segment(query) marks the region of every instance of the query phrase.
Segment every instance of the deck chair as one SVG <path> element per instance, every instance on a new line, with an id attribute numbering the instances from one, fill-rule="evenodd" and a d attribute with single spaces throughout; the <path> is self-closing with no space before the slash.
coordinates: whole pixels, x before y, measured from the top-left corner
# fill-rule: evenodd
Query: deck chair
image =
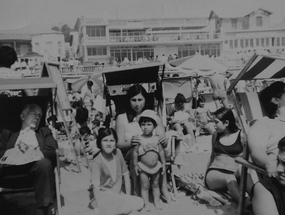
<path id="1" fill-rule="evenodd" d="M 266 114 L 261 105 L 259 98 L 259 94 L 255 92 L 246 92 L 244 93 L 239 93 L 239 97 L 243 107 L 243 111 L 239 108 L 240 106 L 236 103 L 237 99 L 233 98 L 234 103 L 235 107 L 238 107 L 239 116 L 239 120 L 242 126 L 244 131 L 247 132 L 248 128 L 254 124 L 256 120 L 261 118 Z M 266 175 L 265 170 L 257 166 L 249 160 L 249 149 L 247 144 L 243 150 L 243 156 L 235 159 L 237 163 L 242 165 L 240 183 L 239 188 L 240 196 L 238 208 L 238 214 L 240 215 L 244 214 L 245 206 L 245 200 L 246 196 L 245 194 L 246 190 L 248 169 L 251 169 L 257 172 L 257 174 Z"/>
<path id="2" fill-rule="evenodd" d="M 9 80 L 1 84 L 0 88 L 6 89 L 9 85 L 12 89 L 20 89 L 15 87 L 21 86 L 21 88 L 30 87 L 34 88 L 39 85 L 43 85 L 38 88 L 45 88 L 40 92 L 41 96 L 20 97 L 16 97 L 0 98 L 1 103 L 0 110 L 0 129 L 7 129 L 13 131 L 13 132 L 21 130 L 21 123 L 20 116 L 21 112 L 26 104 L 34 103 L 40 106 L 43 112 L 43 115 L 39 127 L 44 127 L 46 123 L 46 112 L 49 105 L 53 106 L 53 98 L 52 91 L 51 87 L 55 89 L 56 85 L 48 78 L 43 79 L 25 80 L 25 79 L 13 81 Z M 0 187 L 3 188 L 0 195 L 4 195 L 14 193 L 33 192 L 32 181 L 28 174 L 6 175 L 0 174 Z M 60 172 L 58 155 L 56 161 L 56 166 L 54 170 L 55 184 L 56 203 L 54 208 L 57 214 L 61 215 L 60 188 Z M 57 156 L 58 154 L 57 150 L 56 152 Z M 31 81 L 33 83 L 28 83 Z"/>

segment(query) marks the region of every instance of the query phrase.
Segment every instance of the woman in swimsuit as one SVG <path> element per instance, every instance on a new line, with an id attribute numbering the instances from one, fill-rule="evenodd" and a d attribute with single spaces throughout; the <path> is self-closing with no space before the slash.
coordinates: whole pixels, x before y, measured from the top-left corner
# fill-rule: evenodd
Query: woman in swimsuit
<path id="1" fill-rule="evenodd" d="M 165 158 L 164 151 L 159 141 L 158 136 L 152 134 L 154 130 L 157 125 L 158 118 L 154 111 L 150 110 L 145 110 L 141 115 L 139 119 L 139 124 L 143 132 L 143 133 L 140 137 L 140 143 L 136 146 L 134 150 L 133 161 L 136 174 L 140 176 L 141 186 L 141 195 L 145 203 L 145 207 L 146 211 L 150 211 L 149 195 L 148 195 L 150 185 L 152 188 L 154 199 L 154 204 L 157 209 L 162 209 L 159 204 L 160 195 L 159 182 L 160 174 L 164 175 L 165 167 Z"/>
<path id="2" fill-rule="evenodd" d="M 238 185 L 237 181 L 240 176 L 239 165 L 235 162 L 235 158 L 241 156 L 243 150 L 243 146 L 245 142 L 245 136 L 237 126 L 233 112 L 228 108 L 223 107 L 214 112 L 214 121 L 216 125 L 216 130 L 212 137 L 212 151 L 207 170 L 205 176 L 205 185 L 211 190 L 217 191 L 222 190 L 228 190 L 233 199 L 238 202 L 239 198 L 239 194 Z"/>

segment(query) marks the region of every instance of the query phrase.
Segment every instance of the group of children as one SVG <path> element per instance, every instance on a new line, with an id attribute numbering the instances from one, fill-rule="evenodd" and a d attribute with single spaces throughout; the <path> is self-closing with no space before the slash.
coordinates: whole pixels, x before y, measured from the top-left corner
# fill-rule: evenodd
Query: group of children
<path id="1" fill-rule="evenodd" d="M 134 196 L 130 197 L 130 185 L 129 172 L 121 151 L 115 147 L 118 140 L 115 130 L 111 128 L 100 128 L 98 132 L 97 142 L 97 146 L 100 150 L 94 157 L 91 169 L 91 176 L 94 198 L 93 206 L 96 212 L 98 213 L 103 210 L 108 214 L 127 214 L 133 211 L 141 210 L 144 205 L 144 210 L 150 211 L 149 192 L 150 186 L 152 189 L 154 205 L 157 209 L 162 209 L 159 202 L 160 200 L 160 191 L 159 184 L 160 176 L 165 172 L 165 157 L 163 148 L 159 142 L 159 138 L 153 133 L 158 123 L 158 117 L 154 111 L 146 109 L 148 110 L 143 111 L 139 118 L 139 124 L 142 130 L 142 134 L 140 137 L 140 143 L 134 147 L 132 160 L 134 169 L 137 175 L 140 179 L 140 184 L 141 198 Z M 128 195 L 122 194 L 122 178 L 124 178 L 125 192 Z M 102 199 L 103 199 L 109 204 L 104 203 Z"/>

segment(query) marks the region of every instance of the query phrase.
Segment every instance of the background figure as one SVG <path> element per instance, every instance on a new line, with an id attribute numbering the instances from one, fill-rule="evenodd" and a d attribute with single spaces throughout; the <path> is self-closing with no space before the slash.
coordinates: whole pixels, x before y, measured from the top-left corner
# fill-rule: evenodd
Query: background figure
<path id="1" fill-rule="evenodd" d="M 278 150 L 277 146 L 280 139 L 284 136 L 285 132 L 285 83 L 278 81 L 273 83 L 268 87 L 261 92 L 260 97 L 261 104 L 267 116 L 257 120 L 250 128 L 248 132 L 248 142 L 249 152 L 253 162 L 257 165 L 266 170 L 269 177 L 273 176 L 273 177 L 277 175 L 276 165 Z"/>
<path id="2" fill-rule="evenodd" d="M 215 72 L 214 74 L 209 77 L 210 82 L 213 90 L 212 97 L 216 105 L 217 110 L 218 109 L 221 107 L 221 103 L 225 108 L 229 107 L 228 103 L 227 94 L 226 92 L 227 88 L 228 81 L 226 77 L 225 76 Z"/>
<path id="3" fill-rule="evenodd" d="M 94 95 L 93 82 L 90 80 L 88 80 L 85 86 L 82 87 L 81 94 L 80 96 L 83 102 L 83 106 L 87 109 L 89 113 L 89 117 L 91 117 L 92 106 L 95 99 Z"/>
<path id="4" fill-rule="evenodd" d="M 268 177 L 263 179 L 255 184 L 253 188 L 253 200 L 252 198 L 253 211 L 255 215 L 278 215 L 285 214 L 285 138 L 283 138 L 279 141 L 278 145 L 279 153 L 278 151 L 276 170 L 277 168 L 277 173 L 276 177 Z"/>
<path id="5" fill-rule="evenodd" d="M 207 133 L 211 135 L 215 132 L 215 126 L 213 122 L 212 121 L 212 115 L 209 109 L 205 107 L 205 102 L 206 100 L 204 96 L 199 96 L 197 103 L 197 108 L 194 112 L 195 117 L 196 121 L 196 129 L 195 134 L 196 138 L 200 134 L 201 130 L 205 130 L 206 132 Z"/>
<path id="6" fill-rule="evenodd" d="M 194 134 L 193 131 L 193 127 L 194 129 L 193 123 L 195 120 L 194 115 L 193 117 L 192 108 L 190 111 L 190 105 L 186 105 L 186 99 L 184 95 L 180 93 L 178 93 L 175 98 L 174 103 L 174 104 L 170 106 L 167 110 L 167 117 L 170 128 L 171 129 L 177 131 L 178 135 L 178 139 L 183 139 L 185 134 L 187 145 L 188 143 L 189 149 L 196 143 L 196 139 Z"/>

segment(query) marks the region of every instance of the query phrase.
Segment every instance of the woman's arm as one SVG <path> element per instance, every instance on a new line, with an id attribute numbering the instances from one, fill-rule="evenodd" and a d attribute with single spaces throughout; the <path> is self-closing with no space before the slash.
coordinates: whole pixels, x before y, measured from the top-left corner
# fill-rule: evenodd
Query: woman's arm
<path id="1" fill-rule="evenodd" d="M 133 162 L 132 160 L 135 171 L 136 175 L 140 174 L 139 173 L 139 169 L 137 165 L 138 163 L 138 146 L 137 144 L 134 148 L 133 153 Z"/>
<path id="2" fill-rule="evenodd" d="M 273 215 L 277 215 L 279 214 L 277 208 L 276 203 L 272 195 L 261 183 L 257 183 L 254 187 L 254 195 L 252 200 L 253 210 L 253 211 L 255 215 L 269 215 L 267 214 Z"/>
<path id="3" fill-rule="evenodd" d="M 125 186 L 126 194 L 130 195 L 131 193 L 131 185 L 130 181 L 129 172 L 124 174 L 123 173 L 124 183 L 125 181 Z"/>
<path id="4" fill-rule="evenodd" d="M 122 150 L 127 149 L 131 147 L 131 143 L 130 142 L 126 142 L 125 138 L 125 134 L 126 130 L 125 126 L 123 122 L 123 117 L 122 119 L 123 115 L 121 114 L 117 116 L 115 128 L 118 138 L 118 140 L 117 147 Z"/>
<path id="5" fill-rule="evenodd" d="M 165 131 L 162 121 L 160 117 L 158 117 L 158 124 L 156 128 L 156 135 L 160 136 L 159 137 L 159 141 L 163 148 L 165 148 L 167 145 L 166 137 L 165 135 Z"/>
<path id="6" fill-rule="evenodd" d="M 267 172 L 271 174 L 270 172 L 276 172 L 276 168 L 270 169 L 267 168 L 270 166 L 272 167 L 275 165 L 276 167 L 276 160 L 272 160 L 268 155 L 266 151 L 267 151 L 267 147 L 269 138 L 269 132 L 267 127 L 264 121 L 262 120 L 257 120 L 250 128 L 248 132 L 248 142 L 249 152 L 254 163 L 259 166 L 265 169 L 268 169 Z"/>
<path id="7" fill-rule="evenodd" d="M 211 154 L 208 162 L 206 170 L 208 170 L 208 169 L 211 165 L 213 162 L 215 155 L 213 151 L 213 147 L 217 137 L 217 132 L 214 132 L 212 136 L 212 141 L 211 139 L 212 145 Z"/>
<path id="8" fill-rule="evenodd" d="M 159 153 L 161 164 L 162 162 L 163 171 L 160 173 L 163 175 L 165 171 L 165 167 L 166 163 L 164 150 L 163 149 L 161 145 L 159 143 L 158 145 L 159 149 Z"/>

